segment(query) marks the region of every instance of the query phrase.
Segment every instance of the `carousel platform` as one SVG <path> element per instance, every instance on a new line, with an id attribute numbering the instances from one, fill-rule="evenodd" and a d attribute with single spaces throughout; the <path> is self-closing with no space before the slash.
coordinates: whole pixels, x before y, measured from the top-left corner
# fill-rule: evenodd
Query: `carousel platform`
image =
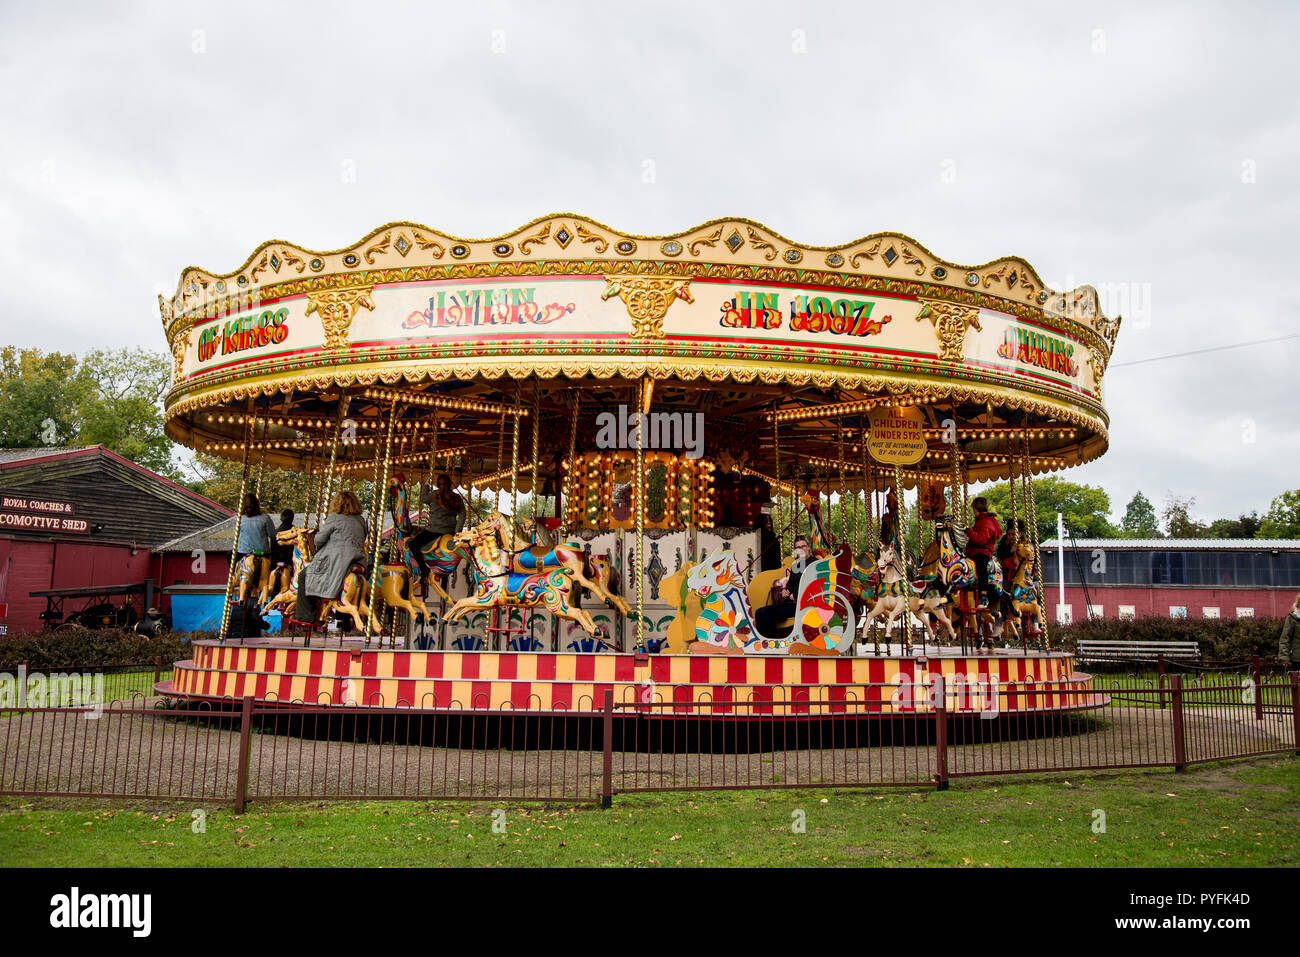
<path id="1" fill-rule="evenodd" d="M 962 654 L 960 648 L 930 646 L 929 654 L 838 657 L 687 655 L 638 655 L 627 653 L 516 652 L 365 649 L 359 640 L 329 647 L 303 647 L 301 639 L 271 638 L 241 643 L 195 642 L 192 660 L 176 663 L 172 680 L 156 684 L 156 693 L 171 699 L 214 702 L 239 700 L 247 695 L 264 704 L 402 710 L 598 715 L 609 691 L 623 708 L 655 702 L 648 713 L 686 717 L 815 716 L 839 714 L 888 715 L 932 711 L 928 693 L 934 675 L 944 676 L 951 713 L 1059 712 L 1103 707 L 1107 698 L 1093 690 L 1091 676 L 1074 670 L 1073 655 L 1003 649 L 989 654 Z"/>

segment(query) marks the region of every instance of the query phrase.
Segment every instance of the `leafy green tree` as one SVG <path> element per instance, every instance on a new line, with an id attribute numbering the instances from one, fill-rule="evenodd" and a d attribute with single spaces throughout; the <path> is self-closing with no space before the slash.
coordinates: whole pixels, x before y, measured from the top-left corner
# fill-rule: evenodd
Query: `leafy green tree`
<path id="1" fill-rule="evenodd" d="M 161 354 L 137 348 L 115 351 L 93 350 L 83 357 L 79 371 L 84 386 L 80 391 L 77 412 L 79 423 L 77 442 L 86 445 L 101 444 L 140 465 L 176 479 L 180 473 L 172 461 L 173 442 L 163 433 L 162 399 L 170 381 L 170 361 Z"/>
<path id="2" fill-rule="evenodd" d="M 1154 507 L 1141 491 L 1138 491 L 1128 504 L 1120 528 L 1123 537 L 1134 538 L 1156 538 L 1161 536 L 1158 518 Z"/>
<path id="3" fill-rule="evenodd" d="M 1167 493 L 1167 499 L 1161 515 L 1168 537 L 1178 539 L 1206 538 L 1210 536 L 1208 526 L 1195 520 L 1190 513 L 1195 504 L 1195 497 L 1180 498 L 1171 491 Z"/>
<path id="4" fill-rule="evenodd" d="M 0 446 L 19 448 L 99 444 L 139 464 L 175 479 L 180 475 L 172 460 L 173 443 L 162 433 L 162 398 L 169 382 L 170 360 L 163 354 L 140 349 L 92 350 L 80 360 L 73 354 L 6 347 L 0 351 L 0 408 Z"/>
<path id="5" fill-rule="evenodd" d="M 34 448 L 75 444 L 80 426 L 79 405 L 87 390 L 87 384 L 80 374 L 76 355 L 5 346 L 0 352 L 0 448 Z"/>
<path id="6" fill-rule="evenodd" d="M 1212 522 L 1209 527 L 1208 533 L 1209 537 L 1220 538 L 1251 539 L 1257 536 L 1263 520 L 1256 510 L 1249 513 L 1243 513 L 1236 519 L 1219 519 Z"/>
<path id="7" fill-rule="evenodd" d="M 1258 535 L 1262 538 L 1280 538 L 1295 539 L 1300 538 L 1300 488 L 1283 492 L 1273 500 L 1268 511 L 1263 518 Z"/>
<path id="8" fill-rule="evenodd" d="M 1037 526 L 1040 540 L 1055 538 L 1057 530 L 1057 513 L 1062 513 L 1067 528 L 1080 538 L 1116 538 L 1120 532 L 1109 522 L 1110 498 L 1105 489 L 1069 482 L 1054 475 L 1034 480 L 1033 484 Z M 1005 529 L 1009 525 L 1011 516 L 1009 483 L 1001 482 L 975 492 L 986 498 Z M 1017 488 L 1016 512 L 1023 519 L 1028 511 L 1027 504 Z"/>

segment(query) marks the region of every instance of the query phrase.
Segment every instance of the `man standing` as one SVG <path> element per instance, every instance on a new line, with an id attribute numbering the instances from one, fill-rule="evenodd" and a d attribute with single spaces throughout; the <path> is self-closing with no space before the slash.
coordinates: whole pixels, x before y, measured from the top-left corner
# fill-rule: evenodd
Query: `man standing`
<path id="1" fill-rule="evenodd" d="M 988 510 L 988 500 L 982 496 L 974 499 L 972 505 L 975 515 L 975 520 L 968 534 L 967 557 L 971 558 L 974 563 L 977 575 L 980 599 L 979 610 L 986 610 L 996 597 L 990 594 L 989 579 L 989 562 L 992 560 L 997 541 L 1002 537 L 1003 532 L 994 514 Z"/>

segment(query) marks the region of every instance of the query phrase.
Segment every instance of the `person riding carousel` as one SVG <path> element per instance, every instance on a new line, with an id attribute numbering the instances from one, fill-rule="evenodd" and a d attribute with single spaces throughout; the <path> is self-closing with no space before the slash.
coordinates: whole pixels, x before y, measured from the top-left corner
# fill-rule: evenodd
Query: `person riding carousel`
<path id="1" fill-rule="evenodd" d="M 995 554 L 996 558 L 1002 566 L 1004 582 L 1012 582 L 1019 560 L 1015 552 L 1016 545 L 1026 541 L 1027 530 L 1024 518 L 1016 518 L 1014 530 L 1009 527 L 999 542 Z"/>
<path id="2" fill-rule="evenodd" d="M 251 493 L 245 495 L 241 510 L 242 514 L 236 551 L 236 562 L 248 555 L 252 555 L 269 560 L 272 554 L 275 528 L 273 519 L 261 511 L 260 504 L 257 496 Z"/>
<path id="3" fill-rule="evenodd" d="M 425 527 L 408 541 L 408 546 L 420 568 L 421 579 L 426 579 L 430 569 L 423 553 L 424 546 L 439 536 L 458 533 L 464 529 L 466 520 L 466 507 L 464 499 L 453 488 L 449 473 L 440 473 L 436 479 L 436 489 L 432 489 L 427 483 L 421 483 L 421 499 L 426 515 Z"/>
<path id="4" fill-rule="evenodd" d="M 773 588 L 774 592 L 779 591 L 779 600 L 758 609 L 755 615 L 755 626 L 761 635 L 770 639 L 777 639 L 776 628 L 780 623 L 792 617 L 795 612 L 795 602 L 798 596 L 801 575 L 806 566 L 809 553 L 809 544 L 806 536 L 800 535 L 794 539 L 790 575 L 774 583 Z"/>
<path id="5" fill-rule="evenodd" d="M 982 496 L 973 499 L 972 506 L 975 513 L 975 520 L 968 533 L 967 557 L 971 558 L 975 566 L 980 596 L 979 610 L 986 610 L 995 598 L 989 583 L 989 563 L 993 560 L 995 546 L 1003 531 L 994 514 L 990 511 L 987 499 Z"/>
<path id="6" fill-rule="evenodd" d="M 300 574 L 298 595 L 311 599 L 336 599 L 339 595 L 348 572 L 355 565 L 365 561 L 366 524 L 361 517 L 361 505 L 355 494 L 347 490 L 340 490 L 330 502 L 330 512 L 315 536 L 315 552 L 310 562 Z M 308 601 L 309 610 L 299 609 L 296 616 L 301 620 L 314 621 L 317 613 Z"/>

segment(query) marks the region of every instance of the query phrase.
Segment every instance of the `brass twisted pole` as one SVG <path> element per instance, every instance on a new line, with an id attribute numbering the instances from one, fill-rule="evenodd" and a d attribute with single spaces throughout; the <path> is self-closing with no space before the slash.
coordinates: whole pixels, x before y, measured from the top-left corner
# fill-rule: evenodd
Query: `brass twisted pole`
<path id="1" fill-rule="evenodd" d="M 318 531 L 323 517 L 330 504 L 333 488 L 333 481 L 343 426 L 350 403 L 350 396 L 340 396 L 334 439 L 331 445 L 330 460 L 324 480 L 324 484 L 319 501 L 320 506 L 317 511 L 313 531 Z"/>
<path id="2" fill-rule="evenodd" d="M 1042 577 L 1042 568 L 1036 502 L 1033 485 L 1029 438 L 1026 432 L 1023 445 L 1024 451 L 1024 479 L 1026 484 L 1028 509 L 1027 524 L 1033 547 L 1033 581 L 1035 596 L 1042 611 L 1040 625 L 1042 632 L 1041 643 L 1045 650 L 1050 650 L 1050 639 Z M 1064 577 L 1064 568 L 1059 568 L 1058 573 Z"/>
<path id="3" fill-rule="evenodd" d="M 372 561 L 369 611 L 364 638 L 365 647 L 369 647 L 376 620 L 376 607 L 380 600 L 381 542 L 383 525 L 382 508 L 390 471 L 392 443 L 398 398 L 394 396 L 390 405 L 381 476 L 381 460 L 376 456 L 376 478 L 372 504 Z M 379 644 L 382 648 L 382 636 Z"/>
<path id="4" fill-rule="evenodd" d="M 563 480 L 561 510 L 562 517 L 561 530 L 561 537 L 567 537 L 571 526 L 573 513 L 571 499 L 573 485 L 575 481 L 574 474 L 576 470 L 576 436 L 578 424 L 579 406 L 577 390 L 573 389 L 571 396 L 571 424 L 567 466 Z"/>
<path id="5" fill-rule="evenodd" d="M 644 429 L 648 412 L 643 406 L 645 399 L 645 383 L 642 379 L 638 384 L 637 403 L 637 410 L 640 414 L 637 420 L 636 459 L 635 519 L 636 532 L 635 555 L 636 589 L 636 637 L 635 646 L 638 653 L 644 651 L 644 628 L 645 624 L 644 605 L 644 500 L 645 487 L 644 478 Z"/>
<path id="6" fill-rule="evenodd" d="M 773 412 L 773 440 L 775 459 L 774 473 L 776 481 L 776 486 L 773 490 L 776 508 L 775 523 L 774 527 L 781 539 L 779 546 L 784 555 L 784 534 L 782 522 L 781 473 L 781 463 L 779 437 L 779 425 L 777 412 Z"/>
<path id="7" fill-rule="evenodd" d="M 532 461 L 532 507 L 534 523 L 534 527 L 537 527 L 537 521 L 541 515 L 540 493 L 541 481 L 539 460 L 540 389 L 540 381 L 535 390 L 533 408 Z"/>
<path id="8" fill-rule="evenodd" d="M 906 593 L 910 584 L 910 578 L 905 540 L 906 530 L 903 502 L 903 479 L 901 465 L 895 464 L 894 471 L 894 484 L 896 500 L 897 515 L 893 516 L 893 522 L 899 557 L 904 576 L 903 590 L 904 594 L 904 604 L 902 617 L 903 627 L 903 650 L 905 655 L 911 655 L 911 617 L 909 604 L 906 599 Z"/>
<path id="9" fill-rule="evenodd" d="M 238 553 L 238 543 L 243 514 L 244 498 L 246 494 L 249 475 L 249 453 L 254 433 L 254 400 L 250 399 L 248 403 L 248 419 L 243 452 L 241 481 L 232 544 L 229 558 L 227 579 L 219 637 L 222 644 L 227 639 L 230 619 L 231 596 L 237 571 L 236 564 L 236 557 Z"/>

